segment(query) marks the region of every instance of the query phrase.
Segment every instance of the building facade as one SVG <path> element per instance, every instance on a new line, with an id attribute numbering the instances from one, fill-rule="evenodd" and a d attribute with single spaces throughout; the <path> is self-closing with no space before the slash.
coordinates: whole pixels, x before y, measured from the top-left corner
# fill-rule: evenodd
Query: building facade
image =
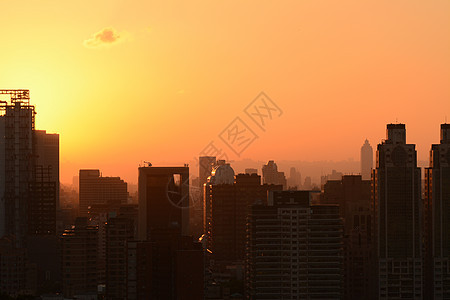
<path id="1" fill-rule="evenodd" d="M 427 299 L 450 299 L 450 124 L 441 124 L 440 144 L 433 144 L 430 153 L 430 163 L 429 167 L 425 169 L 425 209 L 424 213 L 425 217 L 425 260 L 426 264 L 425 269 L 425 291 Z"/>
<path id="2" fill-rule="evenodd" d="M 374 293 L 380 299 L 402 298 L 413 299 L 422 299 L 423 295 L 422 225 L 421 172 L 417 165 L 417 155 L 414 144 L 406 144 L 406 130 L 404 124 L 387 124 L 387 137 L 377 148 L 377 163 L 376 168 L 373 172 L 372 187 L 373 185 L 374 230 L 376 246 L 374 254 L 376 258 L 374 268 L 376 272 L 374 280 Z"/>
<path id="3" fill-rule="evenodd" d="M 274 191 L 270 193 L 268 205 L 260 204 L 253 205 L 249 217 L 248 226 L 246 260 L 246 299 L 342 299 L 343 271 L 343 228 L 337 205 L 311 205 L 311 191 Z"/>

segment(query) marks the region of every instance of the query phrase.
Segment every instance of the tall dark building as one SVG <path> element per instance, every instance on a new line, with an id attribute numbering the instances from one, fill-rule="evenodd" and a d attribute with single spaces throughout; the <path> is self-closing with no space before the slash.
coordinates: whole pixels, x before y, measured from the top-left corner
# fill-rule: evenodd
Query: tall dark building
<path id="1" fill-rule="evenodd" d="M 206 200 L 210 204 L 204 206 L 210 209 L 206 212 L 210 221 L 207 225 L 206 230 L 206 235 L 208 239 L 208 249 L 212 250 L 212 255 L 217 264 L 222 264 L 226 265 L 238 261 L 244 261 L 245 257 L 246 230 L 247 216 L 250 211 L 251 205 L 258 201 L 267 204 L 267 199 L 268 191 L 273 190 L 282 190 L 282 185 L 275 185 L 261 184 L 261 177 L 256 174 L 239 174 L 234 177 L 234 182 L 230 183 L 229 179 L 225 180 L 219 177 L 225 173 L 219 167 L 211 177 L 213 184 L 208 185 L 209 190 L 206 194 L 209 196 Z M 229 167 L 225 164 L 222 168 Z M 232 176 L 231 173 L 226 177 Z"/>
<path id="2" fill-rule="evenodd" d="M 212 170 L 216 164 L 216 157 L 214 156 L 200 156 L 199 159 L 199 183 L 200 187 L 204 187 L 202 186 L 207 182 L 207 178 L 211 175 Z"/>
<path id="3" fill-rule="evenodd" d="M 425 263 L 425 295 L 427 299 L 450 299 L 450 124 L 441 124 L 440 144 L 433 144 L 430 153 L 430 165 L 425 170 L 425 249 L 426 254 Z"/>
<path id="4" fill-rule="evenodd" d="M 94 169 L 90 170 L 79 170 L 79 213 L 81 217 L 86 217 L 103 213 L 118 212 L 122 204 L 126 204 L 128 199 L 127 183 L 118 177 L 103 177 L 99 170 Z"/>
<path id="5" fill-rule="evenodd" d="M 373 166 L 373 149 L 368 140 L 366 139 L 362 147 L 361 148 L 361 155 L 360 159 L 361 167 L 361 173 L 363 180 L 370 180 L 371 178 L 371 174 Z"/>
<path id="6" fill-rule="evenodd" d="M 109 218 L 106 227 L 106 298 L 110 300 L 120 300 L 127 299 L 127 242 L 134 239 L 134 225 L 133 220 L 125 217 L 120 216 Z"/>
<path id="7" fill-rule="evenodd" d="M 377 150 L 377 163 L 376 168 L 373 172 L 373 201 L 375 225 L 374 230 L 376 237 L 376 254 L 377 259 L 374 267 L 376 272 L 374 293 L 380 299 L 422 299 L 423 295 L 422 281 L 422 228 L 421 173 L 417 165 L 417 155 L 414 144 L 406 144 L 406 132 L 404 124 L 388 124 L 386 140 L 379 144 Z"/>
<path id="8" fill-rule="evenodd" d="M 203 298 L 204 274 L 203 250 L 201 244 L 193 241 L 193 237 L 189 236 L 189 168 L 186 164 L 184 167 L 139 167 L 139 219 L 138 236 L 140 241 L 128 243 L 128 285 L 128 299 L 159 299 L 176 300 L 180 299 L 193 300 Z"/>
<path id="9" fill-rule="evenodd" d="M 74 226 L 70 229 L 66 229 L 62 236 L 62 271 L 63 293 L 65 297 L 72 297 L 76 295 L 97 295 L 97 282 L 98 244 L 98 226 L 89 225 L 87 218 L 77 218 Z"/>
<path id="10" fill-rule="evenodd" d="M 337 205 L 311 205 L 311 191 L 274 191 L 270 193 L 268 205 L 260 204 L 253 205 L 249 217 L 247 233 L 246 266 L 246 299 L 342 299 L 343 269 L 343 235 L 342 220 L 339 215 L 339 209 Z"/>
<path id="11" fill-rule="evenodd" d="M 149 167 L 139 167 L 139 218 L 138 235 L 140 240 L 145 240 L 150 239 L 151 231 L 154 229 L 178 228 L 181 234 L 188 235 L 189 231 L 188 225 L 189 223 L 189 167 Z"/>
<path id="12" fill-rule="evenodd" d="M 372 245 L 373 241 L 372 230 L 371 191 L 371 180 L 362 180 L 361 175 L 344 175 L 341 180 L 330 180 L 325 184 L 323 194 L 320 201 L 321 204 L 335 204 L 339 205 L 340 215 L 344 222 L 344 296 L 345 299 L 370 299 L 370 290 L 371 276 L 373 271 L 372 266 Z"/>
<path id="13" fill-rule="evenodd" d="M 0 90 L 1 103 L 0 108 L 0 237 L 7 235 L 15 235 L 16 247 L 25 247 L 27 236 L 32 235 L 54 235 L 56 231 L 56 208 L 58 204 L 59 174 L 59 134 L 48 134 L 44 131 L 35 130 L 35 107 L 30 104 L 29 90 Z"/>

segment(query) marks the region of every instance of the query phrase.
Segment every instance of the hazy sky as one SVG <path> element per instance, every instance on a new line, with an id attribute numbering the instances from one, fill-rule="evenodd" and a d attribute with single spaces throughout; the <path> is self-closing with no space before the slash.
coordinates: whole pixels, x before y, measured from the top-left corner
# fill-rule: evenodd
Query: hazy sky
<path id="1" fill-rule="evenodd" d="M 100 168 L 104 175 L 119 176 L 136 183 L 138 163 L 145 160 L 157 165 L 189 162 L 211 142 L 229 153 L 230 159 L 251 158 L 256 160 L 281 159 L 306 161 L 359 159 L 359 149 L 366 137 L 374 147 L 384 137 L 386 123 L 399 121 L 407 124 L 407 141 L 418 145 L 419 159 L 426 160 L 431 143 L 439 141 L 439 126 L 450 113 L 450 1 L 331 1 L 312 0 L 308 1 L 223 1 L 219 0 L 197 1 L 92 1 L 0 0 L 0 88 L 30 88 L 31 102 L 37 106 L 37 128 L 59 133 L 61 137 L 61 182 L 70 182 L 80 168 Z M 231 152 L 218 136 L 238 116 L 258 137 L 239 157 Z M 282 115 L 268 122 L 264 132 L 245 114 L 244 109 L 263 90 L 282 110 Z"/>

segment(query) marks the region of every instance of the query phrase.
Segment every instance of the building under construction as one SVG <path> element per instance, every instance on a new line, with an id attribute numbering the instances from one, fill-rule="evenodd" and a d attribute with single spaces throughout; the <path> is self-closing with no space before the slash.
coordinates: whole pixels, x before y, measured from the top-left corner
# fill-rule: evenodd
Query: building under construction
<path id="1" fill-rule="evenodd" d="M 53 135 L 53 146 L 49 147 L 51 153 L 56 153 L 56 158 L 53 154 L 50 159 L 38 156 L 38 149 L 42 148 L 47 144 L 46 133 L 35 129 L 35 107 L 30 104 L 29 90 L 0 90 L 0 237 L 7 235 L 14 235 L 17 247 L 25 246 L 26 236 L 30 234 L 54 234 L 56 227 L 56 216 L 57 192 L 59 188 L 59 135 Z M 43 220 L 40 216 L 46 216 Z M 40 225 L 41 219 L 44 223 Z"/>

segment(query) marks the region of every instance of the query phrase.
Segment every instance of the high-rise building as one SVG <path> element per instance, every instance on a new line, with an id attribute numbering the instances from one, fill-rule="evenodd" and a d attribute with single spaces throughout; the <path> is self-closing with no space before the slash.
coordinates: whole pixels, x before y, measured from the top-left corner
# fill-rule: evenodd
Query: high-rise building
<path id="1" fill-rule="evenodd" d="M 295 167 L 291 167 L 290 170 L 290 174 L 288 179 L 287 180 L 287 184 L 289 189 L 297 189 L 297 190 L 301 188 L 301 173 L 298 171 L 297 171 Z"/>
<path id="2" fill-rule="evenodd" d="M 450 124 L 441 124 L 440 143 L 432 145 L 430 153 L 430 163 L 429 167 L 425 169 L 425 234 L 424 238 L 425 242 L 425 297 L 428 299 L 450 299 Z"/>
<path id="3" fill-rule="evenodd" d="M 207 178 L 211 175 L 212 170 L 216 164 L 216 157 L 214 156 L 200 156 L 199 159 L 199 186 L 202 188 L 205 183 L 207 182 Z"/>
<path id="4" fill-rule="evenodd" d="M 246 299 L 342 299 L 343 272 L 343 235 L 342 220 L 339 215 L 338 205 L 311 205 L 311 191 L 274 191 L 270 194 L 268 205 L 261 203 L 252 206 L 249 217 L 247 233 L 246 268 L 245 280 L 246 284 Z"/>
<path id="5" fill-rule="evenodd" d="M 82 170 L 79 171 L 79 216 L 86 217 L 102 213 L 117 212 L 122 204 L 126 204 L 128 199 L 127 183 L 118 177 L 105 177 L 101 176 L 100 171 L 95 169 L 89 170 Z"/>
<path id="6" fill-rule="evenodd" d="M 127 253 L 128 257 L 127 286 L 128 300 L 163 299 L 172 300 L 191 300 L 204 299 L 204 265 L 203 250 L 200 243 L 193 243 L 191 238 L 186 236 L 180 236 L 176 230 L 170 229 L 157 229 L 153 231 L 152 240 L 146 241 L 129 241 Z"/>
<path id="7" fill-rule="evenodd" d="M 268 163 L 262 166 L 263 182 L 263 183 L 267 184 L 271 184 L 282 185 L 284 189 L 286 189 L 287 183 L 286 178 L 284 172 L 279 172 L 278 169 L 277 164 L 272 160 L 271 159 Z"/>
<path id="8" fill-rule="evenodd" d="M 64 296 L 68 298 L 77 295 L 97 295 L 97 280 L 98 276 L 97 272 L 98 252 L 98 226 L 88 224 L 87 218 L 77 218 L 74 226 L 70 229 L 66 229 L 62 236 L 62 274 L 63 292 Z"/>
<path id="9" fill-rule="evenodd" d="M 417 165 L 417 155 L 414 144 L 406 144 L 406 130 L 404 124 L 387 124 L 387 137 L 377 148 L 377 163 L 376 168 L 373 172 L 373 203 L 375 224 L 374 229 L 376 245 L 374 256 L 377 258 L 374 269 L 376 271 L 374 293 L 380 299 L 422 299 L 423 295 L 422 281 L 422 225 L 421 172 Z"/>
<path id="10" fill-rule="evenodd" d="M 372 240 L 373 242 L 372 229 L 371 194 L 371 180 L 362 180 L 361 175 L 344 175 L 341 180 L 329 180 L 325 185 L 320 204 L 335 204 L 339 205 L 340 215 L 344 222 L 344 299 L 370 299 L 370 282 L 372 279 Z"/>
<path id="11" fill-rule="evenodd" d="M 263 203 L 267 203 L 267 195 L 269 190 L 282 190 L 282 185 L 275 185 L 261 184 L 261 177 L 256 174 L 239 174 L 234 177 L 234 182 L 230 182 L 233 173 L 220 170 L 230 166 L 224 165 L 215 170 L 215 175 L 211 176 L 213 183 L 207 186 L 210 190 L 205 193 L 208 197 L 209 205 L 204 205 L 210 209 L 206 213 L 208 221 L 206 228 L 207 244 L 217 264 L 220 263 L 226 265 L 238 261 L 244 261 L 245 255 L 246 231 L 247 216 L 250 208 L 255 202 L 259 201 Z M 220 175 L 224 175 L 228 173 L 227 180 L 221 179 Z"/>
<path id="12" fill-rule="evenodd" d="M 6 235 L 15 235 L 16 246 L 23 248 L 26 244 L 26 236 L 31 235 L 51 235 L 56 233 L 56 207 L 58 203 L 59 175 L 59 134 L 48 134 L 44 131 L 35 130 L 35 107 L 30 104 L 29 90 L 0 90 L 1 101 L 0 110 L 0 237 Z"/>
<path id="13" fill-rule="evenodd" d="M 140 240 L 150 240 L 151 232 L 154 229 L 179 228 L 178 229 L 182 235 L 188 235 L 189 231 L 189 166 L 179 167 L 157 167 L 149 166 L 147 167 L 139 167 L 139 217 L 138 236 Z"/>
<path id="14" fill-rule="evenodd" d="M 189 235 L 189 167 L 154 167 L 150 166 L 139 168 L 139 216 L 138 237 L 140 241 L 128 243 L 128 299 L 165 299 L 169 300 L 184 299 L 203 299 L 204 273 L 203 250 L 201 244 L 193 241 L 193 238 Z"/>
<path id="15" fill-rule="evenodd" d="M 361 156 L 360 160 L 361 164 L 361 173 L 363 180 L 370 180 L 371 178 L 371 174 L 373 166 L 373 149 L 368 140 L 366 139 L 362 147 L 361 148 Z"/>
<path id="16" fill-rule="evenodd" d="M 106 227 L 106 298 L 112 300 L 120 300 L 127 299 L 127 242 L 134 239 L 134 227 L 133 220 L 125 217 L 120 216 L 109 218 Z"/>

